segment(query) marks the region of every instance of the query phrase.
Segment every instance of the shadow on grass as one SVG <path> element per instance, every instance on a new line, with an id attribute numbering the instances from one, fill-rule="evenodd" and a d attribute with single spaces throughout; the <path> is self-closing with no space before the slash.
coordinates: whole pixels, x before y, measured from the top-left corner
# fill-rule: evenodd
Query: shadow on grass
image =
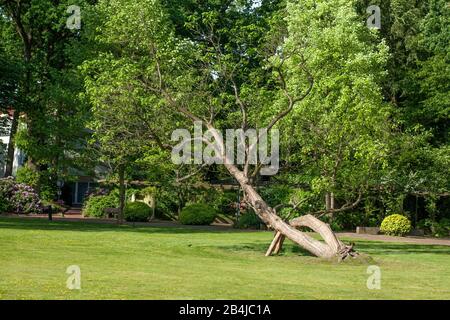
<path id="1" fill-rule="evenodd" d="M 236 245 L 224 246 L 220 246 L 220 249 L 236 252 L 242 251 L 243 252 L 256 252 L 260 253 L 262 252 L 266 252 L 270 244 L 270 240 L 269 242 L 259 242 L 245 243 Z M 278 255 L 280 256 L 291 255 L 293 254 L 303 256 L 309 256 L 313 257 L 315 256 L 297 245 L 293 244 L 284 244 L 282 251 Z"/>
<path id="2" fill-rule="evenodd" d="M 355 250 L 363 254 L 370 255 L 397 255 L 420 254 L 439 254 L 450 255 L 450 249 L 448 246 L 426 245 L 403 243 L 393 243 L 377 241 L 355 241 Z M 270 243 L 258 242 L 252 243 L 243 243 L 243 244 L 221 247 L 221 249 L 233 251 L 254 252 L 265 252 L 267 249 Z M 303 256 L 313 256 L 312 254 L 292 242 L 290 243 L 285 243 L 282 250 L 279 255 L 284 256 L 296 255 Z"/>
<path id="3" fill-rule="evenodd" d="M 169 226 L 149 225 L 143 226 L 121 225 L 97 222 L 71 221 L 52 221 L 37 219 L 22 218 L 0 217 L 0 229 L 63 231 L 96 232 L 136 232 L 148 234 L 170 234 L 235 233 L 244 233 L 249 231 L 227 228 L 218 228 L 205 226 L 201 227 L 195 226 L 185 226 L 179 225 Z M 377 255 L 430 254 L 450 255 L 450 248 L 447 246 L 400 243 L 351 239 L 345 239 L 344 242 L 353 242 L 356 244 L 355 249 L 361 253 Z M 233 251 L 249 251 L 261 253 L 266 251 L 271 241 L 261 242 L 256 240 L 254 242 L 228 246 L 220 246 L 221 249 Z M 280 255 L 289 255 L 312 256 L 309 252 L 287 240 Z"/>
<path id="4" fill-rule="evenodd" d="M 356 250 L 370 254 L 380 254 L 387 255 L 391 254 L 395 255 L 400 254 L 439 254 L 450 255 L 450 247 L 446 246 L 432 245 L 427 245 L 404 243 L 398 243 L 375 241 L 355 241 L 356 245 Z"/>
<path id="5" fill-rule="evenodd" d="M 108 232 L 112 231 L 117 232 L 127 232 L 156 233 L 182 234 L 191 233 L 237 233 L 248 232 L 248 231 L 223 227 L 207 226 L 193 226 L 179 225 L 167 226 L 156 224 L 155 225 L 149 224 L 145 225 L 139 224 L 134 225 L 128 224 L 121 225 L 114 223 L 95 221 L 50 221 L 40 218 L 27 218 L 5 217 L 0 217 L 0 229 L 42 230 L 49 231 L 69 231 L 92 232 Z"/>

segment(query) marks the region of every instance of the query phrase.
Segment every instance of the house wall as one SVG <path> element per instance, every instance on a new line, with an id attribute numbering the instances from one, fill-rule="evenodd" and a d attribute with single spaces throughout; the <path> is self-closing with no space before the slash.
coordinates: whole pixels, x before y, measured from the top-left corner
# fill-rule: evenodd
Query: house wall
<path id="1" fill-rule="evenodd" d="M 3 145 L 4 153 L 0 155 L 1 159 L 0 164 L 1 162 L 0 171 L 0 176 L 3 177 L 5 172 L 6 162 L 6 151 L 10 142 L 11 123 L 11 119 L 9 114 L 0 114 L 1 120 L 1 131 L 0 140 Z M 18 168 L 20 168 L 24 163 L 25 155 L 23 151 L 19 149 L 15 148 L 13 166 L 13 170 L 12 174 L 15 176 Z"/>

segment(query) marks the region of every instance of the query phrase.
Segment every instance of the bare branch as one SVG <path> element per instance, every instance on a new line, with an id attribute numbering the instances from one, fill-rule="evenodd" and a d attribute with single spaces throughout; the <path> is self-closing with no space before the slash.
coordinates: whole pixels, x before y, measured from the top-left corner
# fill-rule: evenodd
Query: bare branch
<path id="1" fill-rule="evenodd" d="M 187 175 L 184 176 L 180 178 L 176 178 L 175 182 L 178 183 L 190 178 L 199 173 L 205 166 L 206 168 L 206 164 L 204 164 L 199 167 L 199 168 L 192 172 Z"/>

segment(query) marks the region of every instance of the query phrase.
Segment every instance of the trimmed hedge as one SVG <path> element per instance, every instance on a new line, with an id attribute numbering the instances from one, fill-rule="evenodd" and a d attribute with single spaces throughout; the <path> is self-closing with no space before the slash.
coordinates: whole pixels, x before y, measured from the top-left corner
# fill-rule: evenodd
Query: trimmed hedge
<path id="1" fill-rule="evenodd" d="M 124 218 L 126 221 L 133 222 L 147 222 L 151 214 L 151 208 L 146 204 L 145 203 L 136 201 L 137 202 L 130 202 L 126 204 L 124 211 Z"/>
<path id="2" fill-rule="evenodd" d="M 388 216 L 383 220 L 381 224 L 380 231 L 388 235 L 398 236 L 402 236 L 405 235 L 411 231 L 411 223 L 408 218 L 399 214 L 394 214 L 389 216 Z"/>
<path id="3" fill-rule="evenodd" d="M 113 195 L 100 195 L 98 196 L 91 196 L 84 202 L 83 211 L 83 215 L 91 217 L 101 217 L 105 216 L 104 210 L 107 208 L 116 208 L 119 206 L 119 202 L 118 198 Z"/>
<path id="4" fill-rule="evenodd" d="M 217 214 L 216 210 L 212 207 L 206 204 L 191 204 L 183 208 L 180 214 L 179 220 L 181 224 L 188 225 L 207 225 L 211 224 L 214 220 Z"/>

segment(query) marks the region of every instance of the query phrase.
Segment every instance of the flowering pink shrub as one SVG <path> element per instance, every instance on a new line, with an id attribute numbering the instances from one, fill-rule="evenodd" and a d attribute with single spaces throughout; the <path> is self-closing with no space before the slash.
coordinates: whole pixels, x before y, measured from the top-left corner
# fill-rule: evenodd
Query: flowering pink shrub
<path id="1" fill-rule="evenodd" d="M 36 214 L 42 212 L 42 207 L 41 202 L 38 195 L 35 190 L 31 187 L 25 184 L 21 183 L 15 183 L 12 190 L 10 199 L 9 200 L 10 206 L 15 212 L 20 213 L 27 213 L 25 214 L 32 213 Z"/>
<path id="2" fill-rule="evenodd" d="M 0 179 L 0 196 L 5 198 L 10 196 L 12 191 L 15 184 L 14 178 L 12 177 L 6 177 L 8 178 L 4 178 Z"/>

